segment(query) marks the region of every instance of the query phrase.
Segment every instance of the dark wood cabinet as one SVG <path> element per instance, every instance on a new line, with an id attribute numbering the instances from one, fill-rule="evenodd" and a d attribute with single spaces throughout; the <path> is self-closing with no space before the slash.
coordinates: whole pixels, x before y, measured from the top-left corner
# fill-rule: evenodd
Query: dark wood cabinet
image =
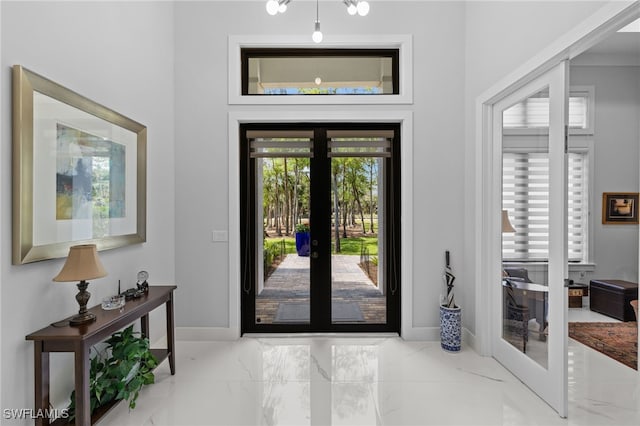
<path id="1" fill-rule="evenodd" d="M 141 333 L 145 336 L 149 337 L 149 312 L 164 304 L 166 305 L 167 349 L 152 349 L 152 351 L 160 363 L 168 357 L 171 374 L 175 374 L 175 349 L 173 295 L 176 285 L 169 286 L 150 286 L 147 294 L 137 299 L 128 301 L 121 310 L 103 310 L 99 304 L 89 310 L 96 315 L 96 321 L 78 326 L 71 326 L 62 322 L 47 327 L 27 335 L 25 339 L 34 341 L 35 371 L 35 410 L 48 410 L 50 401 L 49 388 L 50 383 L 49 352 L 73 352 L 75 360 L 76 425 L 90 425 L 108 412 L 116 402 L 107 407 L 98 408 L 92 417 L 90 413 L 89 373 L 90 359 L 90 347 L 109 338 L 113 333 L 140 319 Z M 59 419 L 52 423 L 46 418 L 36 418 L 36 425 L 68 424 L 66 419 Z"/>
<path id="2" fill-rule="evenodd" d="M 638 284 L 622 280 L 606 279 L 590 280 L 590 309 L 621 321 L 632 321 L 636 318 L 630 301 L 638 298 Z"/>

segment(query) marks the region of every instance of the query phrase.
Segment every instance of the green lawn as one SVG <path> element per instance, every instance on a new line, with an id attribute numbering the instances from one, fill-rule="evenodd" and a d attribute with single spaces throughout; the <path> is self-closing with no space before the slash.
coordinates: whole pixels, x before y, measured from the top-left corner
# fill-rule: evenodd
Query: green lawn
<path id="1" fill-rule="evenodd" d="M 370 256 L 378 256 L 378 237 L 354 237 L 352 238 L 341 238 L 340 241 L 341 250 L 340 254 L 351 255 L 360 255 L 363 243 L 367 249 L 368 248 Z M 334 244 L 332 240 L 332 251 L 334 251 Z"/>
<path id="2" fill-rule="evenodd" d="M 369 250 L 369 256 L 378 256 L 378 241 L 377 237 L 355 237 L 353 238 L 340 238 L 341 250 L 340 254 L 351 255 L 360 255 L 363 242 Z M 285 242 L 285 250 L 287 254 L 296 253 L 295 242 L 295 238 L 291 237 L 284 237 L 282 238 L 269 238 L 265 240 L 265 244 L 279 241 L 283 239 Z M 334 245 L 332 241 L 332 252 Z"/>

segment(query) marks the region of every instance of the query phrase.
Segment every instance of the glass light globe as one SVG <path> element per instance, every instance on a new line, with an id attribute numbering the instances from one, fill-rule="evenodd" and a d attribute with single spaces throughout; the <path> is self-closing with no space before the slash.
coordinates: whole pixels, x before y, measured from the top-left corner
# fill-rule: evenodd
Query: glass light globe
<path id="1" fill-rule="evenodd" d="M 347 11 L 349 15 L 355 15 L 357 12 L 357 7 L 352 3 L 348 5 Z"/>
<path id="2" fill-rule="evenodd" d="M 320 77 L 316 77 L 314 81 L 316 85 L 320 85 L 322 82 L 321 78 Z"/>
<path id="3" fill-rule="evenodd" d="M 323 35 L 321 31 L 314 31 L 312 35 L 312 39 L 315 43 L 319 43 L 322 41 L 323 37 Z"/>
<path id="4" fill-rule="evenodd" d="M 275 15 L 278 13 L 279 5 L 277 1 L 278 0 L 269 0 L 266 4 L 266 10 L 269 15 Z"/>
<path id="5" fill-rule="evenodd" d="M 285 3 L 281 3 L 278 8 L 278 12 L 283 13 L 285 13 L 287 9 L 287 4 Z"/>
<path id="6" fill-rule="evenodd" d="M 366 1 L 359 1 L 357 5 L 357 11 L 360 16 L 365 16 L 369 13 L 370 7 L 368 2 Z"/>

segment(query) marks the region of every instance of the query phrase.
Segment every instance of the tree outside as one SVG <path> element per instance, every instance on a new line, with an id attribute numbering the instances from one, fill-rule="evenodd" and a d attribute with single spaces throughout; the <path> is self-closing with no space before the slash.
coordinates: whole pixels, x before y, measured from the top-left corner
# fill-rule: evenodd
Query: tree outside
<path id="1" fill-rule="evenodd" d="M 368 254 L 370 262 L 377 263 L 375 258 L 378 254 L 378 195 L 379 159 L 366 157 L 339 157 L 332 159 L 331 169 L 332 203 L 332 250 L 333 254 L 361 255 L 365 250 Z M 309 224 L 313 235 L 313 222 L 310 217 L 310 158 L 263 158 L 262 163 L 263 222 L 265 252 L 278 240 L 284 240 L 284 254 L 295 253 L 295 226 L 304 223 Z"/>

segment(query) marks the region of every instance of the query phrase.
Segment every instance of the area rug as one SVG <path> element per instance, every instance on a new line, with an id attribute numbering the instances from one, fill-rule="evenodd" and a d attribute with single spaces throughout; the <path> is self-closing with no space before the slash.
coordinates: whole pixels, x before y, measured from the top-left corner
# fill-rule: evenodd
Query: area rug
<path id="1" fill-rule="evenodd" d="M 637 369 L 637 354 L 638 326 L 636 322 L 569 322 L 569 336 L 591 348 L 596 350 L 634 369 Z"/>
<path id="2" fill-rule="evenodd" d="M 288 302 L 286 303 L 280 303 L 273 323 L 300 323 L 309 322 L 310 319 L 309 302 Z M 358 303 L 356 302 L 334 301 L 332 304 L 332 322 L 336 323 L 347 322 L 364 322 L 364 317 Z"/>

